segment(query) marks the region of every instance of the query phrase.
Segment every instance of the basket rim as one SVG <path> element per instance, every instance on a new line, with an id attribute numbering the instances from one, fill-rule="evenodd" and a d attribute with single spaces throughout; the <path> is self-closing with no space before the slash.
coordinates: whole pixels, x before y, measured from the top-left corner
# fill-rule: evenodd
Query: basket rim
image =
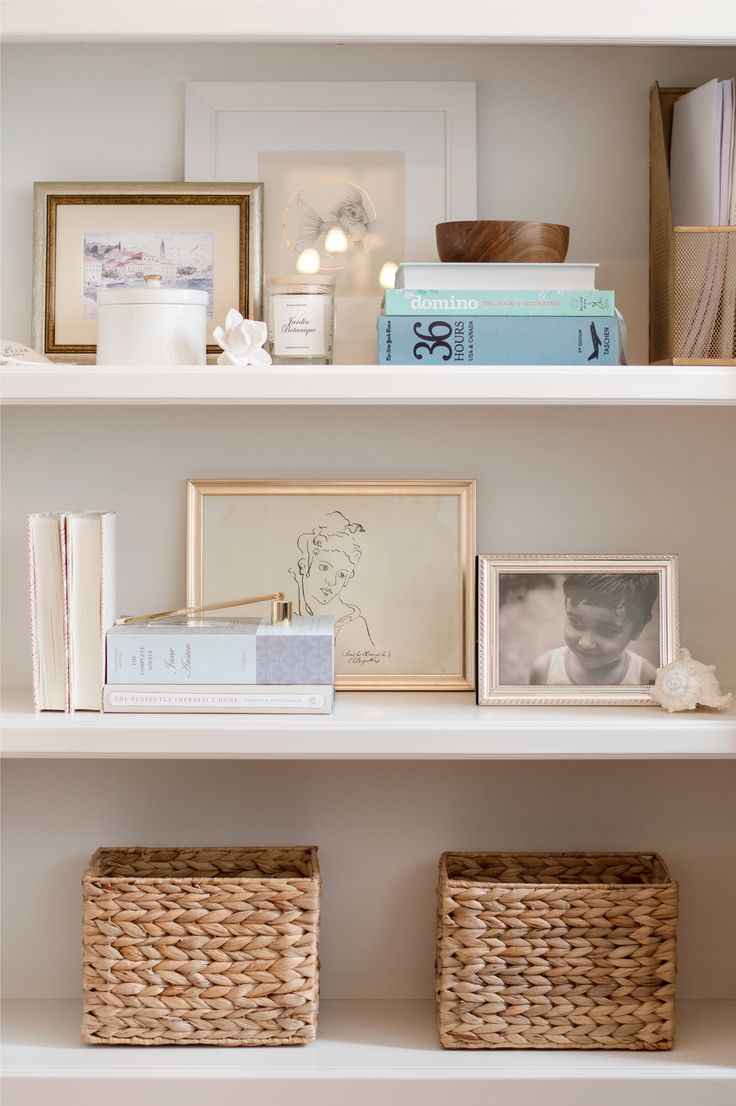
<path id="1" fill-rule="evenodd" d="M 209 882 L 213 880 L 230 881 L 264 881 L 290 884 L 297 880 L 321 883 L 317 845 L 255 845 L 251 846 L 223 845 L 138 845 L 133 846 L 99 846 L 89 859 L 83 875 L 83 882 L 103 881 L 108 882 L 158 882 L 162 880 L 173 883 Z M 303 852 L 311 870 L 309 875 L 290 876 L 268 875 L 261 873 L 224 874 L 210 873 L 192 873 L 185 875 L 168 875 L 161 873 L 149 875 L 119 875 L 103 874 L 95 870 L 103 854 L 118 854 L 123 859 L 131 854 L 158 851 L 181 852 L 208 852 L 248 854 Z"/>
<path id="2" fill-rule="evenodd" d="M 592 851 L 577 850 L 571 851 L 548 850 L 542 851 L 519 850 L 494 852 L 488 851 L 446 850 L 440 855 L 439 874 L 441 883 L 471 886 L 516 887 L 528 889 L 539 887 L 547 888 L 556 887 L 563 889 L 604 887 L 613 889 L 656 888 L 677 887 L 677 883 L 661 856 L 655 850 L 619 851 L 596 850 Z M 517 880 L 507 881 L 490 878 L 471 878 L 449 875 L 447 868 L 448 859 L 452 857 L 473 859 L 478 858 L 499 859 L 531 857 L 591 859 L 619 858 L 623 860 L 647 858 L 660 865 L 664 875 L 664 879 L 638 884 L 624 884 L 610 883 L 603 880 L 596 882 L 584 881 L 580 882 L 568 881 L 537 883 Z"/>

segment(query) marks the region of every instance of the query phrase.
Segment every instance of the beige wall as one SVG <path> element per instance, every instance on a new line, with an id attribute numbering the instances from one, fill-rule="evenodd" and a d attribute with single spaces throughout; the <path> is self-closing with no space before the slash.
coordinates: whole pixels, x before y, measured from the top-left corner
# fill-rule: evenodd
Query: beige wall
<path id="1" fill-rule="evenodd" d="M 130 45 L 12 46 L 3 51 L 2 338 L 30 341 L 31 187 L 33 180 L 172 180 L 183 176 L 184 126 L 184 84 L 191 80 L 473 80 L 477 82 L 479 217 L 557 221 L 571 225 L 570 260 L 600 261 L 599 288 L 614 288 L 631 331 L 630 362 L 647 361 L 648 203 L 648 88 L 654 79 L 665 85 L 694 84 L 736 71 L 736 48 L 493 46 L 256 46 L 199 45 Z"/>

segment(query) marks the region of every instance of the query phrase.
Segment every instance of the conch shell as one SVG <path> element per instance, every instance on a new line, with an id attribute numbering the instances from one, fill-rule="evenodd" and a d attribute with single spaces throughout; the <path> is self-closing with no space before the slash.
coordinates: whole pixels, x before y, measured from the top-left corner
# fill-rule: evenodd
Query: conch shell
<path id="1" fill-rule="evenodd" d="M 678 711 L 695 709 L 699 705 L 719 710 L 727 708 L 733 700 L 732 693 L 722 694 L 715 673 L 715 666 L 707 665 L 692 659 L 689 650 L 682 648 L 678 659 L 658 669 L 655 682 L 651 692 L 651 697 L 670 713 Z"/>

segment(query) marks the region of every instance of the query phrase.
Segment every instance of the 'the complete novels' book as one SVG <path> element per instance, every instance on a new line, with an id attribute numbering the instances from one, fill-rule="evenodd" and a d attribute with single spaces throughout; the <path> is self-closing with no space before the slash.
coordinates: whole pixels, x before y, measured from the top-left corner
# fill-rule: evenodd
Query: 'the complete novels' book
<path id="1" fill-rule="evenodd" d="M 392 315 L 378 317 L 378 364 L 432 364 L 449 366 L 461 364 L 496 365 L 617 365 L 619 361 L 619 335 L 617 319 L 605 316 L 589 318 L 559 317 L 547 318 L 481 317 L 444 315 L 419 317 Z"/>
<path id="2" fill-rule="evenodd" d="M 330 616 L 295 616 L 288 625 L 272 625 L 269 619 L 238 617 L 181 617 L 112 627 L 107 636 L 107 685 L 283 685 L 332 685 L 334 681 L 334 619 Z"/>
<path id="3" fill-rule="evenodd" d="M 108 713 L 145 713 L 290 714 L 329 714 L 333 710 L 334 690 L 332 684 L 316 685 L 285 685 L 214 685 L 172 686 L 153 685 L 142 687 L 135 685 L 105 685 L 102 708 Z"/>

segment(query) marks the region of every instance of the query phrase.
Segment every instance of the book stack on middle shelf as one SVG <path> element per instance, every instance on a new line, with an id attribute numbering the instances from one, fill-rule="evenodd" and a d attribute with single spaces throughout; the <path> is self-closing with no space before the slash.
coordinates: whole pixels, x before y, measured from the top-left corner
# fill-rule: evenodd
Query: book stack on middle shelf
<path id="1" fill-rule="evenodd" d="M 595 289 L 597 264 L 559 263 L 516 263 L 439 262 L 423 264 L 405 263 L 398 267 L 395 288 L 385 291 L 382 314 L 378 318 L 378 364 L 578 365 L 603 366 L 617 365 L 625 359 L 614 293 Z"/>
<path id="2" fill-rule="evenodd" d="M 206 617 L 186 615 L 125 623 L 123 619 L 107 632 L 106 682 L 103 694 L 103 708 L 106 712 L 183 713 L 250 713 L 329 714 L 334 704 L 334 619 L 330 616 L 296 616 L 279 625 L 266 618 L 240 617 Z"/>

